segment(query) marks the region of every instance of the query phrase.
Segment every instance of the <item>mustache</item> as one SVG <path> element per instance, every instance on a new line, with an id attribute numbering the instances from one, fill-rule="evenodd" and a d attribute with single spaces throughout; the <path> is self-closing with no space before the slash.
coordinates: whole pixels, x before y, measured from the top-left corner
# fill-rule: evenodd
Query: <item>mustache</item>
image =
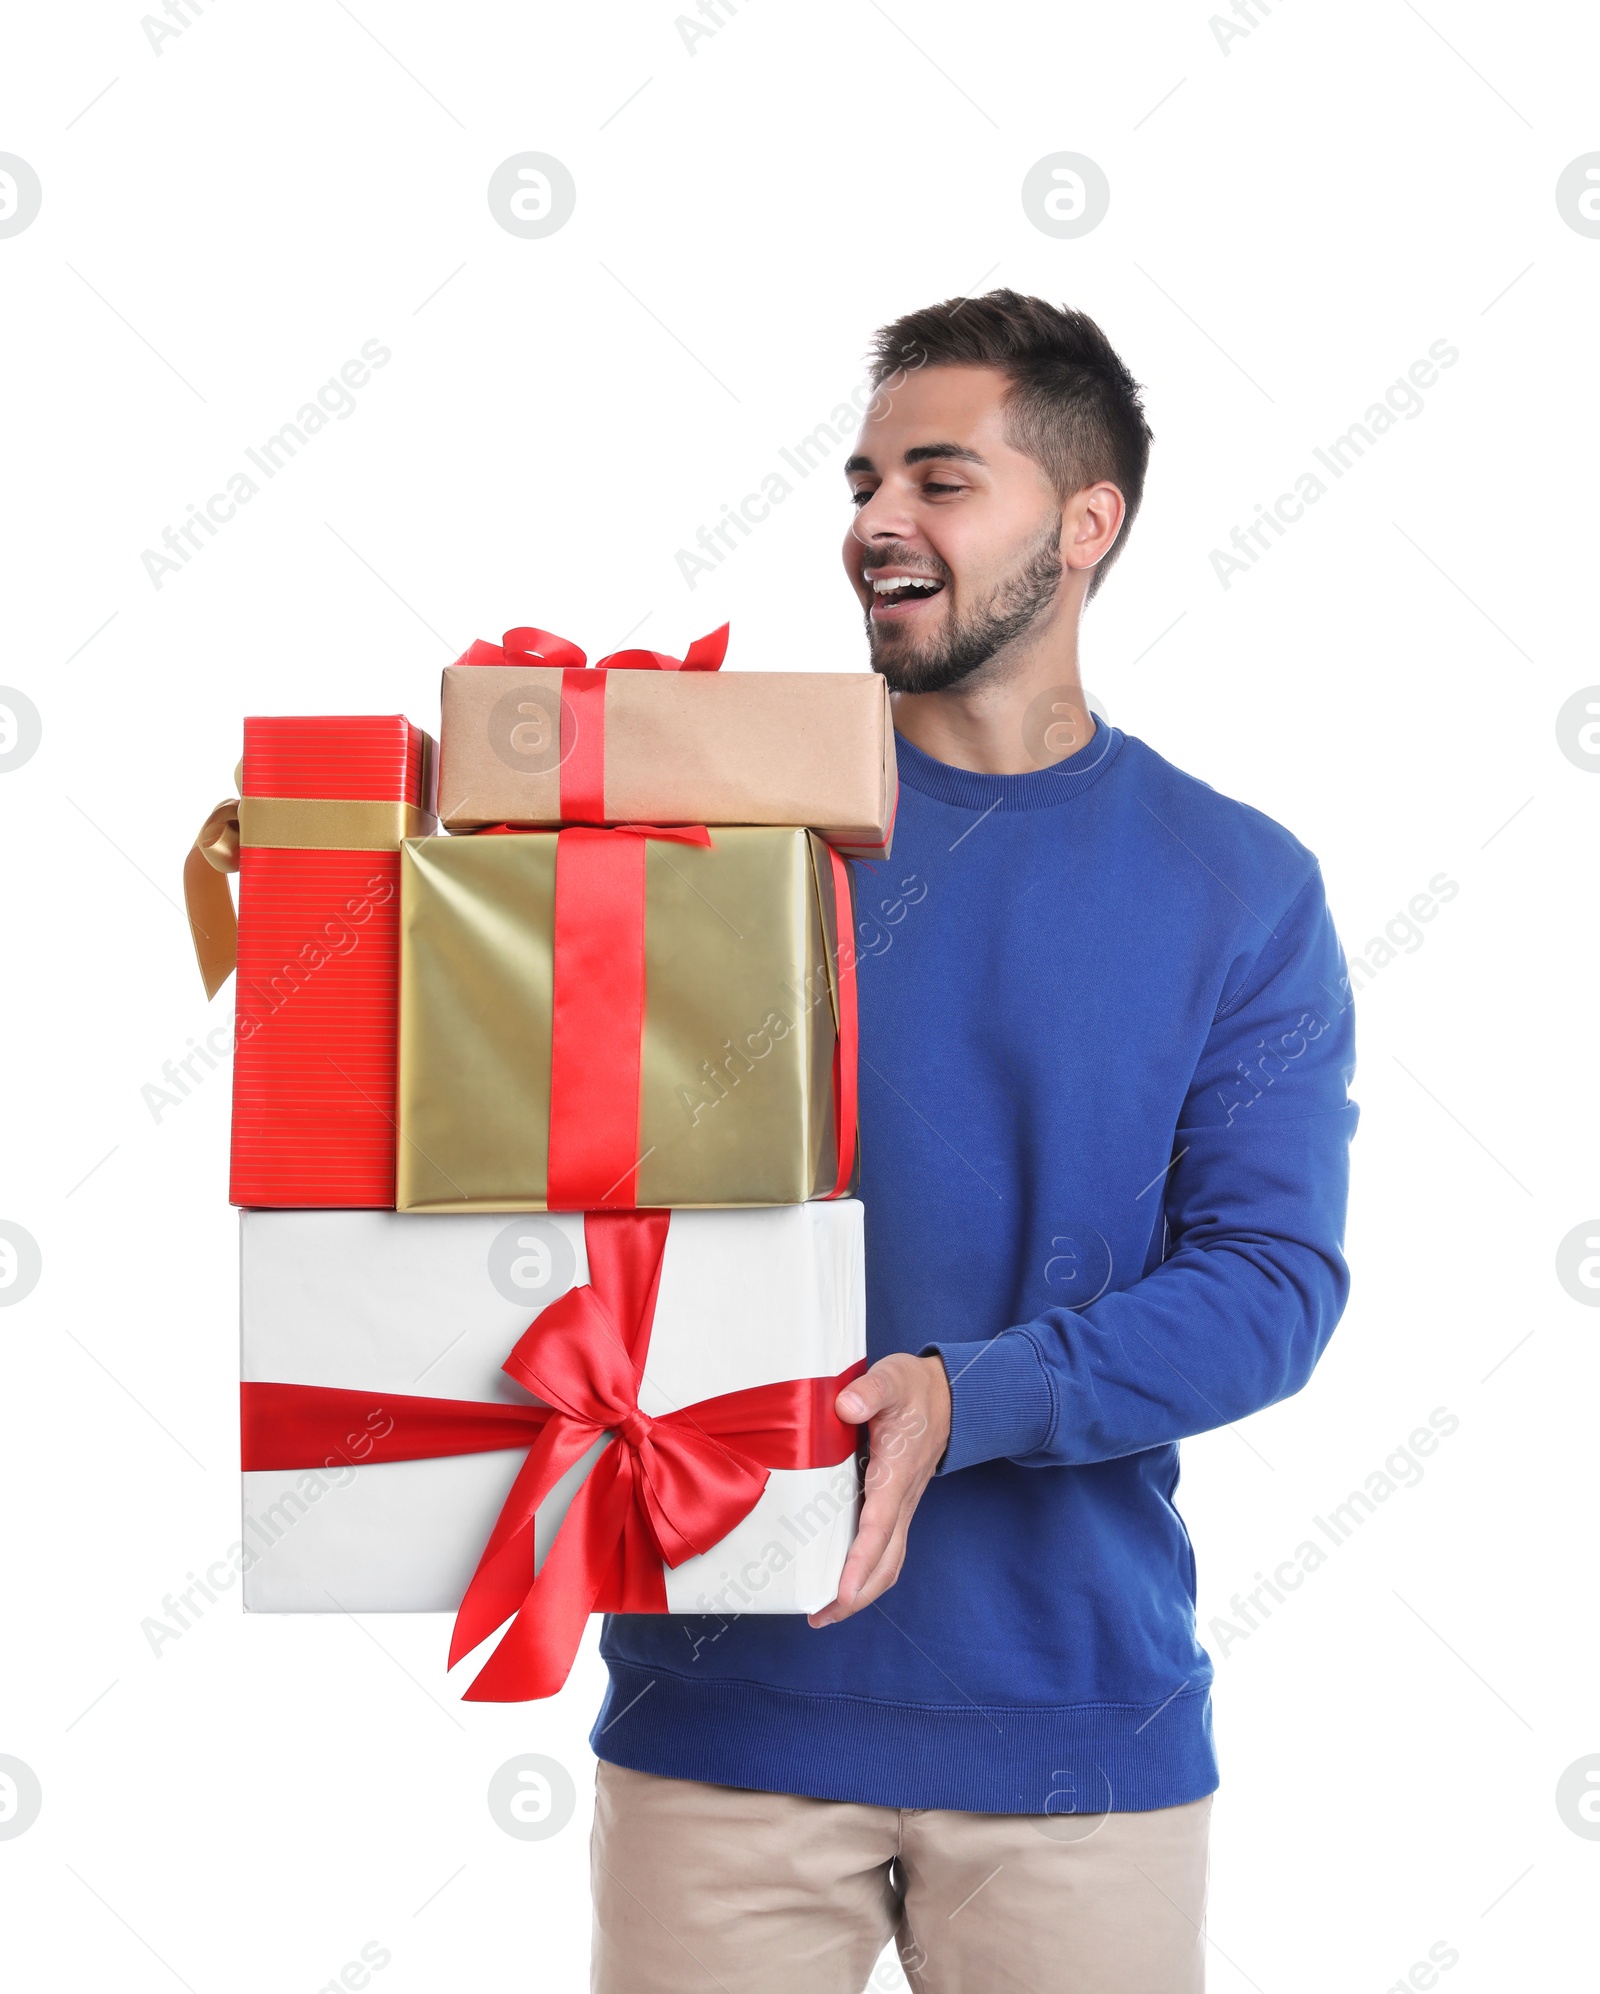
<path id="1" fill-rule="evenodd" d="M 891 546 L 878 548 L 863 557 L 862 571 L 869 576 L 886 568 L 896 568 L 907 572 L 925 575 L 947 583 L 952 579 L 951 572 L 942 561 L 926 562 L 915 557 L 904 547 Z"/>

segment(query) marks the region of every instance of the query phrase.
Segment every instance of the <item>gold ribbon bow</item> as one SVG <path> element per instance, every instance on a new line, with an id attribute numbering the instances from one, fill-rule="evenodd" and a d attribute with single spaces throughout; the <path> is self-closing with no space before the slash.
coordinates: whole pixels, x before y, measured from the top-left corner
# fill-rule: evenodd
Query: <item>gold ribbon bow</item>
<path id="1" fill-rule="evenodd" d="M 240 843 L 239 798 L 225 799 L 210 812 L 185 858 L 183 876 L 184 896 L 194 947 L 208 1001 L 235 970 L 237 954 L 237 919 L 227 875 L 238 871 Z"/>

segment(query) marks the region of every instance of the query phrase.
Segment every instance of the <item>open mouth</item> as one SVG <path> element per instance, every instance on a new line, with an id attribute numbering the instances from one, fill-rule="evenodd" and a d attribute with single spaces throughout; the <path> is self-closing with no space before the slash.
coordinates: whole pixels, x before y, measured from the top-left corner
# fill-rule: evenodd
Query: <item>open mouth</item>
<path id="1" fill-rule="evenodd" d="M 874 622 L 896 619 L 914 612 L 918 605 L 926 602 L 943 591 L 944 583 L 933 576 L 917 573 L 902 573 L 879 575 L 867 571 L 864 576 L 874 596 L 869 615 Z"/>

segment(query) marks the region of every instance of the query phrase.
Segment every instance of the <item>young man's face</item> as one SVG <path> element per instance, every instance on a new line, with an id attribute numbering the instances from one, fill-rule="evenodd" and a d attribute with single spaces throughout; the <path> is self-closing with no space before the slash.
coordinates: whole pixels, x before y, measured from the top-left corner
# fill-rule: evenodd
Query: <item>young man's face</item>
<path id="1" fill-rule="evenodd" d="M 1003 403 L 1009 379 L 993 368 L 941 366 L 891 377 L 869 410 L 846 472 L 856 514 L 842 548 L 847 573 L 866 614 L 873 666 L 897 692 L 934 692 L 964 681 L 1000 648 L 1052 616 L 1062 581 L 1062 503 L 1041 465 L 1006 441 Z"/>

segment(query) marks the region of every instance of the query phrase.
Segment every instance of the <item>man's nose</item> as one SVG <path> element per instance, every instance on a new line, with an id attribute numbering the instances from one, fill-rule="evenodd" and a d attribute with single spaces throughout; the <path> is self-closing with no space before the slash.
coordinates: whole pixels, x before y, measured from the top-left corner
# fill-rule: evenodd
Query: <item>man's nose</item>
<path id="1" fill-rule="evenodd" d="M 881 487 L 858 509 L 852 530 L 856 538 L 865 545 L 894 541 L 908 541 L 916 539 L 916 524 L 904 499 L 886 487 Z"/>

